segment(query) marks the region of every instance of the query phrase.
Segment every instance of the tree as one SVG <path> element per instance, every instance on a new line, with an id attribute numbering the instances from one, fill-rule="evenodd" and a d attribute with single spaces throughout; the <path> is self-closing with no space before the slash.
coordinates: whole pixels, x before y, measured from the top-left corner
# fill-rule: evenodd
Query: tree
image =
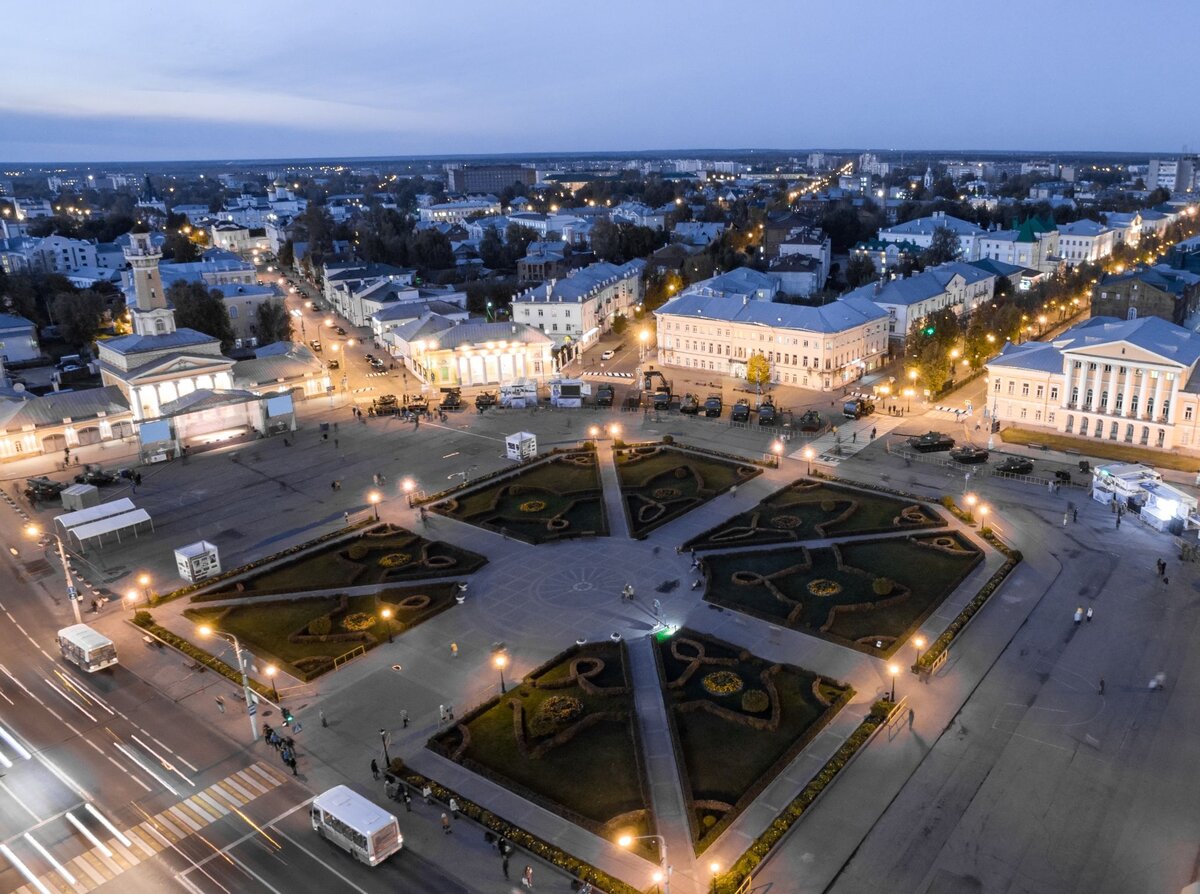
<path id="1" fill-rule="evenodd" d="M 106 307 L 104 297 L 91 289 L 79 292 L 60 293 L 55 296 L 52 306 L 62 336 L 68 343 L 82 348 L 92 342 L 99 331 L 104 318 Z"/>
<path id="2" fill-rule="evenodd" d="M 615 261 L 620 251 L 620 236 L 617 226 L 610 220 L 602 218 L 596 221 L 591 234 L 591 242 L 592 248 L 598 260 L 607 261 Z"/>
<path id="3" fill-rule="evenodd" d="M 875 279 L 877 274 L 876 268 L 871 258 L 864 254 L 856 254 L 848 260 L 846 271 L 846 277 L 847 285 L 852 289 L 856 288 Z"/>
<path id="4" fill-rule="evenodd" d="M 222 352 L 228 351 L 234 344 L 234 332 L 221 292 L 207 289 L 203 283 L 176 281 L 166 291 L 167 300 L 174 306 L 177 326 L 181 328 L 189 328 L 216 338 L 220 340 Z"/>
<path id="5" fill-rule="evenodd" d="M 270 344 L 279 341 L 292 341 L 292 329 L 291 318 L 283 302 L 278 300 L 269 300 L 260 303 L 256 309 L 255 331 L 260 345 Z"/>
<path id="6" fill-rule="evenodd" d="M 185 235 L 177 231 L 169 231 L 166 236 L 163 247 L 163 258 L 174 263 L 186 263 L 195 261 L 199 259 L 200 253 L 196 245 Z"/>
<path id="7" fill-rule="evenodd" d="M 934 266 L 954 260 L 959 256 L 961 248 L 957 236 L 954 231 L 946 227 L 936 227 L 932 235 L 930 245 L 922 254 L 922 262 L 928 266 Z"/>
<path id="8" fill-rule="evenodd" d="M 281 247 L 278 257 L 279 262 L 282 267 L 290 268 L 294 267 L 294 245 L 293 240 L 289 238 L 285 242 Z"/>
<path id="9" fill-rule="evenodd" d="M 612 334 L 621 335 L 628 329 L 628 322 L 626 317 L 621 314 L 617 314 L 614 318 L 611 328 Z"/>
<path id="10" fill-rule="evenodd" d="M 755 385 L 761 394 L 762 386 L 769 384 L 771 374 L 770 363 L 766 356 L 760 352 L 756 352 L 749 357 L 746 366 L 746 381 L 750 384 Z"/>
<path id="11" fill-rule="evenodd" d="M 486 267 L 495 269 L 507 267 L 509 259 L 504 243 L 495 227 L 488 227 L 479 243 L 479 255 Z"/>
<path id="12" fill-rule="evenodd" d="M 935 342 L 931 342 L 925 346 L 918 359 L 918 369 L 920 377 L 930 392 L 931 396 L 937 395 L 945 385 L 949 378 L 951 361 L 945 347 Z"/>

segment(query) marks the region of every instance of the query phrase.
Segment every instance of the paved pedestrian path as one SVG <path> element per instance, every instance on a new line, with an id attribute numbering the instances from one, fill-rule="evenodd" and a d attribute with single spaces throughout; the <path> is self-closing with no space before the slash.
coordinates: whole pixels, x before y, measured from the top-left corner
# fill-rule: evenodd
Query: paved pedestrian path
<path id="1" fill-rule="evenodd" d="M 625 511 L 625 503 L 616 466 L 612 441 L 600 441 L 597 446 L 597 456 L 606 514 L 610 537 L 624 540 L 630 537 L 628 522 Z"/>
<path id="2" fill-rule="evenodd" d="M 846 420 L 810 443 L 790 453 L 789 458 L 800 460 L 806 459 L 808 449 L 812 450 L 814 461 L 835 466 L 848 459 L 868 447 L 874 439 L 887 434 L 904 423 L 907 417 L 874 414 L 857 420 Z M 876 438 L 871 438 L 874 430 Z"/>

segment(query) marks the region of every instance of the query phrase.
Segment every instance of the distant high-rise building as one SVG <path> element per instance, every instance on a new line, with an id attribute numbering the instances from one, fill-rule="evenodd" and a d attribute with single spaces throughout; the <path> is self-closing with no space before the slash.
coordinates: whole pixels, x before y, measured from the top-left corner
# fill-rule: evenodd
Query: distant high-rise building
<path id="1" fill-rule="evenodd" d="M 1145 181 L 1147 189 L 1165 188 L 1174 194 L 1194 192 L 1200 189 L 1200 155 L 1183 155 L 1176 159 L 1151 159 Z"/>
<path id="2" fill-rule="evenodd" d="M 527 187 L 535 183 L 536 173 L 534 169 L 516 165 L 492 165 L 482 166 L 464 165 L 447 169 L 449 192 L 458 193 L 498 193 L 517 184 Z"/>

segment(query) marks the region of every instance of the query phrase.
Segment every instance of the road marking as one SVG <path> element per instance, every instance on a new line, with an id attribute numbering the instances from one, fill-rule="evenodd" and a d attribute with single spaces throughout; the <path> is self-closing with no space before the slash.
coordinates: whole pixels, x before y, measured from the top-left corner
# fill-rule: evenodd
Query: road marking
<path id="1" fill-rule="evenodd" d="M 131 736 L 131 739 L 152 755 L 159 760 L 164 769 L 168 769 L 175 773 L 186 782 L 194 788 L 196 783 L 190 779 L 136 736 Z"/>
<path id="2" fill-rule="evenodd" d="M 28 868 L 11 850 L 7 845 L 0 844 L 0 852 L 9 862 L 26 880 L 31 885 L 41 894 L 52 894 L 49 888 L 38 879 Z"/>
<path id="3" fill-rule="evenodd" d="M 115 836 L 117 840 L 126 846 L 130 844 L 129 839 L 122 833 L 91 803 L 86 803 L 84 807 L 90 814 Z"/>
<path id="4" fill-rule="evenodd" d="M 98 722 L 96 718 L 81 705 L 59 688 L 47 678 L 43 678 L 44 682 L 54 691 L 78 710 L 94 723 Z"/>
<path id="5" fill-rule="evenodd" d="M 41 817 L 20 798 L 15 793 L 6 783 L 0 781 L 0 789 L 2 789 L 21 807 L 34 818 L 37 823 L 41 823 L 43 821 Z"/>
<path id="6" fill-rule="evenodd" d="M 179 796 L 179 793 L 167 782 L 161 778 L 134 753 L 119 742 L 113 744 L 123 754 L 141 768 L 152 778 L 168 790 L 172 795 Z"/>
<path id="7" fill-rule="evenodd" d="M 196 863 L 193 868 L 200 868 L 218 856 L 226 856 L 228 852 L 248 840 L 262 834 L 258 830 L 248 833 L 221 849 L 218 853 L 211 854 L 204 859 Z M 310 797 L 263 824 L 264 828 L 272 827 L 298 810 L 305 807 L 312 802 L 314 797 Z M 193 871 L 189 869 L 184 873 Z"/>
<path id="8" fill-rule="evenodd" d="M 52 867 L 69 885 L 75 886 L 77 883 L 75 877 L 62 866 L 46 849 L 43 845 L 27 832 L 23 837 Z"/>
<path id="9" fill-rule="evenodd" d="M 149 793 L 153 790 L 148 786 L 139 778 L 135 775 L 129 772 L 127 768 L 122 765 L 108 754 L 104 756 L 124 775 L 142 787 Z"/>
<path id="10" fill-rule="evenodd" d="M 3 738 L 13 750 L 17 752 L 22 758 L 27 760 L 31 759 L 31 753 L 27 750 L 9 733 L 5 727 L 0 726 L 0 738 Z"/>
<path id="11" fill-rule="evenodd" d="M 338 877 L 343 883 L 361 894 L 371 894 L 365 889 L 361 888 L 315 853 L 302 845 L 285 832 L 277 829 L 278 833 L 325 868 L 330 872 Z"/>
<path id="12" fill-rule="evenodd" d="M 189 810 L 181 803 L 168 807 L 168 812 L 181 821 L 194 832 L 201 830 L 208 823 L 202 823 L 192 816 Z"/>

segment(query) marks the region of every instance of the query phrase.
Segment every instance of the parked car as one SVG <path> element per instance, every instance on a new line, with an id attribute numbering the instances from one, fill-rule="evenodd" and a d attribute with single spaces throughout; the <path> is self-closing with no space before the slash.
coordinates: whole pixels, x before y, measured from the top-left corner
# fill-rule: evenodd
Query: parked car
<path id="1" fill-rule="evenodd" d="M 322 343 L 318 340 L 314 339 L 309 342 L 311 349 L 315 352 L 322 352 Z"/>
<path id="2" fill-rule="evenodd" d="M 699 399 L 691 393 L 687 393 L 680 404 L 679 413 L 689 415 L 698 415 L 700 408 Z"/>
<path id="3" fill-rule="evenodd" d="M 955 445 L 955 440 L 949 436 L 939 432 L 931 431 L 923 435 L 909 438 L 906 445 L 918 452 L 940 452 L 952 450 Z"/>
<path id="4" fill-rule="evenodd" d="M 745 398 L 737 400 L 731 411 L 731 422 L 744 423 L 748 422 L 750 414 L 750 408 L 749 401 Z"/>
<path id="5" fill-rule="evenodd" d="M 986 449 L 969 445 L 964 445 L 951 450 L 949 454 L 951 458 L 960 463 L 969 464 L 976 464 L 986 462 L 990 453 Z"/>
<path id="6" fill-rule="evenodd" d="M 601 355 L 601 361 L 607 361 L 612 359 L 615 355 L 615 351 L 610 349 L 605 351 Z"/>
<path id="7" fill-rule="evenodd" d="M 598 386 L 596 393 L 596 405 L 599 407 L 612 407 L 615 393 L 614 388 L 611 384 L 605 383 Z M 490 402 L 485 406 L 492 406 L 496 404 L 495 394 L 485 393 L 485 396 L 490 397 Z M 480 405 L 480 398 L 476 398 L 476 405 L 478 409 L 483 409 Z"/>
<path id="8" fill-rule="evenodd" d="M 1032 461 L 1023 457 L 1009 456 L 996 465 L 995 471 L 1003 473 L 1021 475 L 1028 475 L 1033 473 L 1034 466 Z"/>
<path id="9" fill-rule="evenodd" d="M 370 353 L 365 353 L 365 360 L 369 363 L 373 363 L 377 359 L 374 354 Z"/>
<path id="10" fill-rule="evenodd" d="M 719 418 L 723 409 L 723 400 L 721 395 L 717 394 L 711 394 L 705 399 L 704 410 L 704 415 L 708 418 Z"/>
<path id="11" fill-rule="evenodd" d="M 386 371 L 387 367 L 385 363 L 381 360 L 377 359 L 373 361 L 372 360 L 371 365 L 372 369 L 376 372 L 381 372 Z"/>
<path id="12" fill-rule="evenodd" d="M 327 368 L 331 370 L 338 369 L 340 368 L 340 360 L 332 359 L 327 362 Z"/>
<path id="13" fill-rule="evenodd" d="M 343 326 L 338 326 L 334 329 L 339 336 L 347 336 L 347 331 Z"/>

